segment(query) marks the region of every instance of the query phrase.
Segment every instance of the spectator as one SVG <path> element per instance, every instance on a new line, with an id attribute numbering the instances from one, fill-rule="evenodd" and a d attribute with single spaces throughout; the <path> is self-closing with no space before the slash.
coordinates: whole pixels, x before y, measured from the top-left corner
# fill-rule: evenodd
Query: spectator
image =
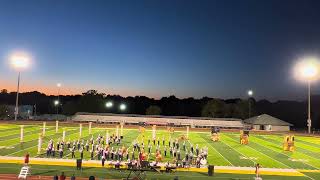
<path id="1" fill-rule="evenodd" d="M 24 162 L 27 166 L 29 163 L 29 153 L 27 152 L 25 156 L 25 158 Z"/>
<path id="2" fill-rule="evenodd" d="M 66 175 L 65 177 L 64 172 L 62 172 L 60 176 L 59 180 L 66 180 Z"/>
<path id="3" fill-rule="evenodd" d="M 55 175 L 53 178 L 53 180 L 59 180 L 58 177 L 58 175 Z"/>
<path id="4" fill-rule="evenodd" d="M 71 180 L 76 180 L 75 175 L 74 177 L 74 173 L 71 177 Z"/>

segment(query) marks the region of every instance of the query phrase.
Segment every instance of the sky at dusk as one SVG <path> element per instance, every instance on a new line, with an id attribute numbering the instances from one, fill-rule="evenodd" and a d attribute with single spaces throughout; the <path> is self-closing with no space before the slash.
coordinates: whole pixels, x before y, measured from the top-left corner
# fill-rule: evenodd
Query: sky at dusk
<path id="1" fill-rule="evenodd" d="M 90 89 L 96 89 L 107 94 L 119 94 L 123 96 L 143 95 L 157 98 L 174 94 L 178 97 L 201 97 L 205 96 L 223 98 L 246 97 L 247 89 L 253 89 L 256 98 L 273 100 L 286 99 L 300 100 L 306 97 L 307 85 L 294 80 L 292 73 L 293 66 L 299 58 L 311 55 L 320 57 L 320 1 L 302 0 L 276 1 L 266 0 L 239 1 L 233 0 L 145 0 L 117 0 L 113 1 L 101 0 L 83 1 L 77 0 L 53 1 L 43 0 L 26 1 L 0 0 L 0 88 L 16 91 L 17 73 L 9 64 L 8 57 L 14 51 L 24 51 L 32 56 L 32 66 L 22 71 L 21 91 L 38 91 L 50 94 L 57 94 L 56 82 L 62 83 L 61 94 L 80 93 Z M 312 92 L 320 95 L 320 81 L 312 85 Z"/>

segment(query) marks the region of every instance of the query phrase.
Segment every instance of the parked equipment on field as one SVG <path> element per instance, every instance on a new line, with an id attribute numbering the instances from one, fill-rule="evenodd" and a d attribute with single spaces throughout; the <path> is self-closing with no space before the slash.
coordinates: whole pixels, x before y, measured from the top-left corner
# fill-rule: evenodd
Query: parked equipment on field
<path id="1" fill-rule="evenodd" d="M 220 128 L 218 127 L 212 127 L 211 130 L 211 137 L 212 141 L 216 142 L 220 140 L 219 131 L 220 133 Z"/>
<path id="2" fill-rule="evenodd" d="M 294 135 L 287 135 L 284 137 L 283 150 L 285 151 L 289 151 L 293 152 L 295 149 L 294 142 L 295 140 Z"/>
<path id="3" fill-rule="evenodd" d="M 240 144 L 248 145 L 247 144 L 249 143 L 249 131 L 247 130 L 240 130 Z"/>
<path id="4" fill-rule="evenodd" d="M 171 134 L 173 134 L 175 130 L 174 127 L 174 123 L 168 123 L 167 126 L 167 131 Z"/>

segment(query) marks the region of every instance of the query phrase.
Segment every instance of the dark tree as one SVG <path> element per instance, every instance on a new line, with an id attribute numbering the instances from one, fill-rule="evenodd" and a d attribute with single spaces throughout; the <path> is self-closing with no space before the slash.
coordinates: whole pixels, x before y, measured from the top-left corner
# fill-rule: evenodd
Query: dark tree
<path id="1" fill-rule="evenodd" d="M 153 106 L 149 106 L 146 111 L 146 115 L 160 115 L 161 113 L 161 108 L 159 106 L 151 105 Z"/>

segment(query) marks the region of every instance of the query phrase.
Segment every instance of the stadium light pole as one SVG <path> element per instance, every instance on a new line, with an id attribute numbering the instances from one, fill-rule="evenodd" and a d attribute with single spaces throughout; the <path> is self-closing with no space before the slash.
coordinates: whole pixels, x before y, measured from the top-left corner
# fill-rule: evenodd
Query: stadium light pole
<path id="1" fill-rule="evenodd" d="M 21 70 L 22 70 L 28 67 L 29 65 L 30 58 L 24 53 L 15 53 L 11 55 L 10 60 L 11 66 L 18 71 L 18 78 L 17 87 L 16 100 L 14 116 L 15 114 L 15 120 L 17 120 L 17 118 L 19 111 L 18 107 L 19 101 L 19 94 L 20 84 Z"/>
<path id="2" fill-rule="evenodd" d="M 54 103 L 54 104 L 57 108 L 60 102 L 59 101 L 59 100 L 55 100 Z M 57 111 L 57 115 L 58 113 L 58 108 L 56 109 Z"/>
<path id="3" fill-rule="evenodd" d="M 248 99 L 249 110 L 248 115 L 249 113 L 249 119 L 251 116 L 251 99 L 250 99 L 253 95 L 253 91 L 252 90 L 248 90 L 247 95 L 248 93 L 249 98 Z"/>
<path id="4" fill-rule="evenodd" d="M 295 65 L 295 73 L 298 79 L 305 81 L 307 81 L 308 91 L 308 113 L 307 124 L 308 132 L 310 135 L 311 131 L 312 124 L 311 115 L 311 82 L 318 79 L 319 77 L 319 72 L 320 64 L 317 58 L 313 57 L 309 57 L 305 58 Z"/>
<path id="5" fill-rule="evenodd" d="M 61 101 L 60 100 L 60 89 L 62 85 L 60 84 L 62 83 L 57 83 L 58 93 L 58 101 L 59 102 Z M 58 102 L 58 104 L 56 107 L 57 108 L 56 112 L 57 110 L 57 114 L 59 114 L 59 104 Z"/>

